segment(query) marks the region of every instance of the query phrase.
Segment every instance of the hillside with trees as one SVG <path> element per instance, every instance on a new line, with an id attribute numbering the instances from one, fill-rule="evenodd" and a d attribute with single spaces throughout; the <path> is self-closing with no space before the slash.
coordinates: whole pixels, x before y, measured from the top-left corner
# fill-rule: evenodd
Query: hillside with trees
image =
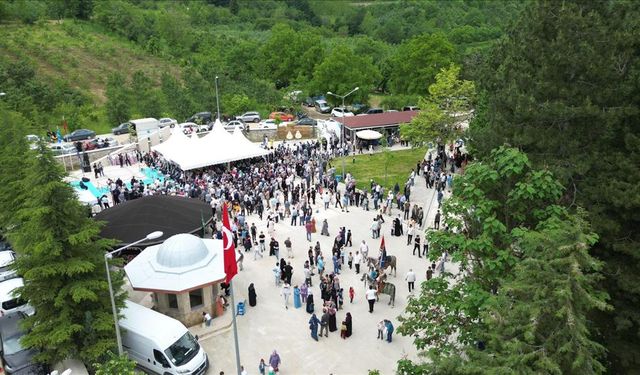
<path id="1" fill-rule="evenodd" d="M 196 112 L 215 109 L 214 79 L 219 76 L 221 112 L 232 116 L 248 109 L 266 113 L 278 107 L 291 107 L 292 103 L 284 98 L 289 91 L 302 90 L 304 96 L 320 95 L 327 92 L 346 92 L 357 86 L 362 87 L 348 102 L 366 104 L 372 94 L 382 95 L 383 105 L 389 109 L 416 104 L 440 69 L 454 63 L 463 66 L 466 75 L 473 75 L 481 52 L 498 39 L 507 23 L 522 7 L 519 2 L 433 1 L 357 2 L 292 0 L 282 1 L 216 0 L 202 1 L 82 1 L 32 0 L 0 2 L 0 53 L 8 57 L 0 62 L 0 88 L 10 93 L 5 99 L 10 108 L 22 114 L 38 130 L 59 126 L 64 115 L 71 129 L 85 127 L 104 131 L 130 118 L 170 116 L 182 120 Z"/>

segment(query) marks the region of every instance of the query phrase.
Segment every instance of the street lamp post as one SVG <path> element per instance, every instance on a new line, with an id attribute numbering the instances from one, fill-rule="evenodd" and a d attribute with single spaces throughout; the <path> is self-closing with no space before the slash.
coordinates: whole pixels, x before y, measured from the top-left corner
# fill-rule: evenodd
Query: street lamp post
<path id="1" fill-rule="evenodd" d="M 156 231 L 149 234 L 144 238 L 117 249 L 104 255 L 105 264 L 110 295 L 111 302 L 117 341 L 118 352 L 121 357 L 123 354 L 121 335 L 118 322 L 117 309 L 116 310 L 115 298 L 111 279 L 110 274 L 109 263 L 109 259 L 112 259 L 113 255 L 121 251 L 130 247 L 138 244 L 145 241 L 152 240 L 159 238 L 163 235 L 163 231 Z"/>
<path id="2" fill-rule="evenodd" d="M 358 90 L 359 90 L 359 87 L 355 87 L 355 88 L 346 94 L 344 95 L 339 95 L 331 92 L 327 92 L 327 95 L 331 95 L 338 98 L 341 98 L 342 102 L 343 117 L 342 115 L 343 121 L 341 131 L 341 146 L 344 151 L 344 140 L 345 136 L 344 125 L 344 112 L 346 111 L 345 104 L 345 98 L 347 97 Z M 342 159 L 342 178 L 344 181 L 345 177 L 345 159 L 346 155 L 344 155 Z"/>
<path id="3" fill-rule="evenodd" d="M 218 82 L 218 76 L 216 76 L 215 79 L 216 100 L 217 110 L 217 119 L 220 120 L 220 112 L 219 101 Z"/>

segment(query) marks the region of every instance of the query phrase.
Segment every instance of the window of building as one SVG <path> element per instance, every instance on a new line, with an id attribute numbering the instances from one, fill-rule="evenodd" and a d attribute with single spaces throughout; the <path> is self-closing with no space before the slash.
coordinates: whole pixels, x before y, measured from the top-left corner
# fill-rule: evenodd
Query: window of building
<path id="1" fill-rule="evenodd" d="M 177 309 L 178 307 L 178 302 L 177 295 L 175 294 L 167 294 L 169 308 L 172 308 Z"/>
<path id="2" fill-rule="evenodd" d="M 202 306 L 203 304 L 203 290 L 201 289 L 195 289 L 197 290 L 190 291 L 189 294 L 190 303 L 191 309 L 194 309 Z"/>

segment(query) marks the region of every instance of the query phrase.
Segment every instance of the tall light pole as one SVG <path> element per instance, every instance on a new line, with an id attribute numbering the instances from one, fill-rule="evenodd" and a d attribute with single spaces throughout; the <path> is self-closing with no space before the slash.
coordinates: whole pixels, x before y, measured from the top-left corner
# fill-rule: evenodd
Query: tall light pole
<path id="1" fill-rule="evenodd" d="M 122 356 L 123 355 L 123 351 L 121 335 L 119 326 L 116 306 L 112 283 L 110 275 L 109 260 L 112 259 L 113 255 L 121 251 L 130 247 L 138 244 L 145 241 L 152 240 L 159 238 L 163 235 L 163 231 L 155 231 L 150 233 L 144 238 L 139 240 L 117 249 L 104 255 L 105 264 L 107 276 L 110 295 L 113 315 L 115 327 L 118 350 L 119 355 Z"/>
<path id="2" fill-rule="evenodd" d="M 220 112 L 219 101 L 218 82 L 218 76 L 216 76 L 215 79 L 216 100 L 217 110 L 217 119 L 220 120 Z"/>
<path id="3" fill-rule="evenodd" d="M 341 130 L 341 146 L 344 151 L 344 141 L 345 135 L 344 126 L 345 128 L 344 121 L 344 112 L 346 111 L 345 104 L 345 98 L 347 97 L 358 90 L 359 90 L 359 87 L 355 87 L 355 88 L 346 94 L 344 95 L 339 95 L 331 92 L 327 92 L 327 95 L 331 95 L 335 97 L 343 99 L 342 100 L 343 120 Z M 345 159 L 346 155 L 344 155 L 342 159 L 342 178 L 344 181 L 345 177 Z"/>

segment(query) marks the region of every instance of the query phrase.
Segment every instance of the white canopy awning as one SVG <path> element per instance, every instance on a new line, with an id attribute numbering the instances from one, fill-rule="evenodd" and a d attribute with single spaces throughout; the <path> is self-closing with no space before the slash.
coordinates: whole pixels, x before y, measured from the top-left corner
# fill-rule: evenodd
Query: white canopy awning
<path id="1" fill-rule="evenodd" d="M 376 140 L 382 138 L 382 134 L 376 131 L 372 130 L 364 130 L 356 132 L 356 136 L 361 139 L 368 140 Z"/>
<path id="2" fill-rule="evenodd" d="M 201 138 L 194 134 L 191 138 L 177 136 L 177 140 L 165 147 L 159 147 L 164 144 L 157 145 L 154 149 L 163 155 L 167 159 L 179 165 L 182 170 L 190 170 L 240 160 L 256 157 L 263 156 L 271 152 L 264 149 L 250 141 L 236 128 L 234 135 L 226 131 L 220 121 L 216 120 L 211 130 L 208 134 Z M 174 136 L 169 138 L 170 141 Z"/>

